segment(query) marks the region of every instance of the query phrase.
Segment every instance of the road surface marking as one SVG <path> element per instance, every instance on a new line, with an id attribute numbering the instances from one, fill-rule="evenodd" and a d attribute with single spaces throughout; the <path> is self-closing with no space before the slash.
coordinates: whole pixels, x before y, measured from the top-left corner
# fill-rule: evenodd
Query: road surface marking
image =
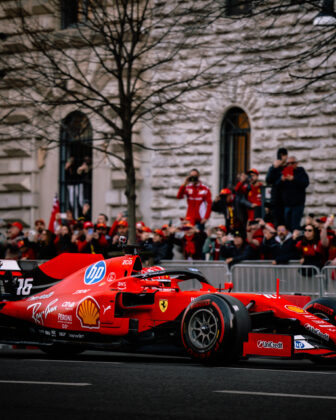
<path id="1" fill-rule="evenodd" d="M 90 383 L 81 383 L 61 382 L 55 382 L 35 381 L 28 381 L 8 380 L 0 380 L 0 383 L 13 384 L 23 384 L 42 385 L 47 385 L 66 386 L 88 386 L 93 385 Z"/>
<path id="2" fill-rule="evenodd" d="M 307 371 L 302 370 L 282 369 L 255 368 L 241 367 L 223 367 L 223 369 L 234 370 L 240 370 L 263 371 L 281 373 L 293 373 L 298 374 L 296 373 L 311 374 L 334 375 L 336 375 L 336 371 L 334 372 L 317 371 L 305 370 Z"/>
<path id="3" fill-rule="evenodd" d="M 248 395 L 261 396 L 280 397 L 298 398 L 315 399 L 321 399 L 332 400 L 336 400 L 336 396 L 311 395 L 297 394 L 274 393 L 245 391 L 225 390 L 216 390 L 215 393 L 224 393 L 229 394 Z"/>
<path id="4" fill-rule="evenodd" d="M 21 360 L 32 362 L 46 362 L 50 363 L 51 362 L 70 363 L 77 363 L 100 364 L 119 365 L 124 364 L 120 362 L 116 362 L 110 361 L 112 362 L 102 361 L 82 360 L 71 360 L 51 359 L 23 359 Z"/>

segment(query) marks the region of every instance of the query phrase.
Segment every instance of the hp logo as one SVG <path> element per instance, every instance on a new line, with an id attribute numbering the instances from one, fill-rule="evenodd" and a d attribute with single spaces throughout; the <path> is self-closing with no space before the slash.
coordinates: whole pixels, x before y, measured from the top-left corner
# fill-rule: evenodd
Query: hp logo
<path id="1" fill-rule="evenodd" d="M 100 261 L 88 267 L 85 272 L 84 283 L 88 285 L 91 285 L 100 282 L 105 276 L 106 270 L 106 266 L 105 261 Z"/>

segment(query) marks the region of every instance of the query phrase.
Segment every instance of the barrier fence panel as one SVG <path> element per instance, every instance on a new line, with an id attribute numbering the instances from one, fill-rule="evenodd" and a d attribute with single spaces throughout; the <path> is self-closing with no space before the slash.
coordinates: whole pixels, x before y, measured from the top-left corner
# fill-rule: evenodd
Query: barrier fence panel
<path id="1" fill-rule="evenodd" d="M 296 293 L 308 295 L 313 297 L 321 295 L 321 275 L 319 269 L 314 266 L 290 265 L 253 264 L 248 264 L 247 263 L 234 265 L 231 270 L 232 272 L 232 281 L 234 286 L 233 291 L 242 292 L 251 292 L 276 293 L 276 279 L 280 278 L 280 293 L 285 294 L 294 294 Z"/>
<path id="2" fill-rule="evenodd" d="M 336 295 L 336 266 L 325 266 L 321 271 L 323 278 L 323 286 L 322 295 L 325 296 L 331 296 L 335 297 Z"/>
<path id="3" fill-rule="evenodd" d="M 184 269 L 190 267 L 197 268 L 206 277 L 210 284 L 217 288 L 224 288 L 224 283 L 231 281 L 231 274 L 226 263 L 223 261 L 215 261 L 193 260 L 162 260 L 159 264 L 168 269 Z M 193 281 L 191 286 L 196 287 L 196 282 Z M 186 289 L 182 284 L 180 288 Z"/>

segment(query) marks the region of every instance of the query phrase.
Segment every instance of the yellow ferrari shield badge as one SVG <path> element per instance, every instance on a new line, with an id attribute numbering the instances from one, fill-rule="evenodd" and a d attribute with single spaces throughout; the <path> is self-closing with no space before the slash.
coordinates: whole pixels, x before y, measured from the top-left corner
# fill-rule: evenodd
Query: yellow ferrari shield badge
<path id="1" fill-rule="evenodd" d="M 168 306 L 168 300 L 166 299 L 161 299 L 159 302 L 159 306 L 161 311 L 164 312 L 167 310 Z"/>

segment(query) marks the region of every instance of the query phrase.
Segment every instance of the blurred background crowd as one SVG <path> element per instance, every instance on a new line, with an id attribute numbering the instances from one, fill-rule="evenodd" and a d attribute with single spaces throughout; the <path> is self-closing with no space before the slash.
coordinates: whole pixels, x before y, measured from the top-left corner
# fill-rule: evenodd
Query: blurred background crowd
<path id="1" fill-rule="evenodd" d="M 177 192 L 176 199 L 187 199 L 187 214 L 176 223 L 171 220 L 161 226 L 149 227 L 142 220 L 136 223 L 136 243 L 144 261 L 156 264 L 162 260 L 181 259 L 208 260 L 223 260 L 230 266 L 243 260 L 269 260 L 274 264 L 284 264 L 292 260 L 300 260 L 301 264 L 321 267 L 328 263 L 336 264 L 336 233 L 333 227 L 334 215 L 308 215 L 304 217 L 305 191 L 309 184 L 309 176 L 294 156 L 289 156 L 286 149 L 282 148 L 277 151 L 277 158 L 270 167 L 266 176 L 266 184 L 270 189 L 270 196 L 266 203 L 264 192 L 264 185 L 259 179 L 259 172 L 255 168 L 238 175 L 236 185 L 226 186 L 213 200 L 209 188 L 201 182 L 199 170 L 193 168 Z M 103 213 L 99 214 L 96 220 L 90 220 L 90 205 L 84 204 L 82 216 L 75 218 L 71 210 L 61 213 L 56 207 L 47 226 L 45 220 L 37 219 L 33 229 L 25 230 L 19 221 L 9 224 L 0 241 L 0 258 L 11 259 L 29 259 L 46 260 L 65 252 L 76 253 L 94 253 L 101 254 L 106 258 L 121 254 L 123 245 L 127 242 L 129 228 L 126 211 L 118 214 L 110 224 L 107 216 Z M 215 213 L 220 221 L 215 227 L 211 219 Z"/>

